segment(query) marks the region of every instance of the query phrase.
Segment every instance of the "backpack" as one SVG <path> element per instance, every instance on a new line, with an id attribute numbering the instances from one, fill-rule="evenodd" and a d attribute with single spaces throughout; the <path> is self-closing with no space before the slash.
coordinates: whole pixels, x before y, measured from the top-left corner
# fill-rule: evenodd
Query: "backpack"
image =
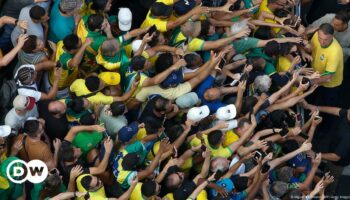
<path id="1" fill-rule="evenodd" d="M 18 94 L 17 89 L 17 85 L 15 81 L 16 80 L 5 80 L 2 85 L 1 87 L 0 94 L 0 103 L 1 101 L 0 108 L 1 106 L 0 113 L 0 119 L 2 124 L 4 121 L 4 119 L 8 111 L 12 109 L 13 105 L 12 104 L 14 99 Z"/>

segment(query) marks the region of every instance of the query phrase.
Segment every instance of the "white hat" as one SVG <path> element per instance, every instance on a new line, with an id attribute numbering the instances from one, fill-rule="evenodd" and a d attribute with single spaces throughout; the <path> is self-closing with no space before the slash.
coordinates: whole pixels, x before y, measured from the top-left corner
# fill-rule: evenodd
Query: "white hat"
<path id="1" fill-rule="evenodd" d="M 187 119 L 194 120 L 192 121 L 197 122 L 203 119 L 209 115 L 210 113 L 209 107 L 205 105 L 205 106 L 198 107 L 194 107 L 189 110 L 187 114 Z"/>
<path id="2" fill-rule="evenodd" d="M 129 31 L 131 29 L 132 21 L 132 14 L 129 8 L 120 8 L 119 10 L 118 17 L 119 25 L 119 29 L 122 31 Z"/>
<path id="3" fill-rule="evenodd" d="M 0 127 L 0 137 L 6 137 L 11 134 L 11 127 L 8 125 L 3 125 L 1 126 Z"/>
<path id="4" fill-rule="evenodd" d="M 231 105 L 228 105 L 224 107 L 219 108 L 216 112 L 216 118 L 220 120 L 224 120 L 224 121 L 233 119 L 234 117 L 235 119 L 236 113 L 236 108 L 234 104 L 229 104 Z"/>
<path id="5" fill-rule="evenodd" d="M 227 123 L 228 127 L 220 130 L 224 131 L 228 131 L 233 129 L 237 127 L 238 125 L 238 121 L 236 120 L 228 120 L 230 121 L 226 121 L 226 125 Z"/>
<path id="6" fill-rule="evenodd" d="M 132 43 L 132 49 L 134 53 L 137 52 L 140 47 L 142 43 L 142 40 L 134 40 Z"/>

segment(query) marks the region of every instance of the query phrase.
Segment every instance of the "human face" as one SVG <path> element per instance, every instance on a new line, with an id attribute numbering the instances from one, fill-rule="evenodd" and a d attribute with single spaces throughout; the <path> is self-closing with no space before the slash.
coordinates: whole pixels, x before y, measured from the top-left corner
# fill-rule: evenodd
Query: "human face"
<path id="1" fill-rule="evenodd" d="M 6 151 L 7 144 L 6 143 L 6 139 L 2 137 L 0 137 L 0 150 L 1 154 L 5 149 Z"/>
<path id="2" fill-rule="evenodd" d="M 210 25 L 208 33 L 208 36 L 211 36 L 215 34 L 215 26 Z"/>
<path id="3" fill-rule="evenodd" d="M 48 110 L 53 113 L 58 114 L 64 114 L 66 111 L 66 105 L 63 103 L 59 101 L 53 101 L 52 103 L 51 101 L 48 107 Z"/>
<path id="4" fill-rule="evenodd" d="M 204 98 L 208 101 L 213 101 L 219 98 L 220 98 L 221 93 L 219 89 L 217 88 L 211 88 L 207 90 L 206 90 L 204 94 Z"/>
<path id="5" fill-rule="evenodd" d="M 344 32 L 347 28 L 348 25 L 347 24 L 342 22 L 341 20 L 335 18 L 334 17 L 331 23 L 331 24 L 333 27 L 335 31 L 340 32 Z"/>
<path id="6" fill-rule="evenodd" d="M 160 32 L 158 39 L 158 45 L 164 45 L 166 42 L 166 40 L 163 34 L 161 33 Z"/>
<path id="7" fill-rule="evenodd" d="M 74 152 L 74 156 L 77 160 L 81 155 L 82 153 L 80 149 L 81 148 L 77 148 L 73 147 Z"/>
<path id="8" fill-rule="evenodd" d="M 318 39 L 321 46 L 321 47 L 325 48 L 329 46 L 332 43 L 333 39 L 333 35 L 327 34 L 326 35 L 323 31 L 319 30 L 321 31 L 318 31 Z"/>
<path id="9" fill-rule="evenodd" d="M 238 128 L 237 129 L 237 133 L 240 137 L 249 129 L 251 125 L 248 123 L 244 123 L 242 127 Z"/>
<path id="10" fill-rule="evenodd" d="M 184 173 L 182 172 L 177 172 L 173 174 L 172 174 L 171 178 L 172 178 L 174 183 L 176 184 L 173 184 L 180 187 L 182 184 L 184 180 Z"/>
<path id="11" fill-rule="evenodd" d="M 219 157 L 221 158 L 217 158 L 215 161 L 215 163 L 213 163 L 213 168 L 216 169 L 221 169 L 222 171 L 222 168 L 225 172 L 228 169 L 229 165 L 229 160 L 225 158 Z"/>
<path id="12" fill-rule="evenodd" d="M 40 19 L 40 23 L 44 23 L 48 21 L 50 18 L 48 14 L 48 12 L 46 12 L 44 16 Z"/>
<path id="13" fill-rule="evenodd" d="M 103 187 L 103 185 L 102 181 L 98 178 L 94 176 L 93 176 L 90 184 L 90 188 L 89 191 L 91 192 L 96 191 Z"/>
<path id="14" fill-rule="evenodd" d="M 45 47 L 44 43 L 41 39 L 37 39 L 36 49 L 33 51 L 40 51 L 44 50 Z"/>

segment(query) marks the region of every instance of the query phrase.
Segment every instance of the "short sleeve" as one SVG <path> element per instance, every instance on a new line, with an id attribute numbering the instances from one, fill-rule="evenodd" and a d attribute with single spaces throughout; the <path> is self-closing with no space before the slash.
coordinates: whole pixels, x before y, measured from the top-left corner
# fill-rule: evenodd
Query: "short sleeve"
<path id="1" fill-rule="evenodd" d="M 168 5 L 173 5 L 174 3 L 174 1 L 172 0 L 158 0 L 155 2 L 160 2 L 165 4 Z"/>
<path id="2" fill-rule="evenodd" d="M 88 98 L 90 101 L 91 99 L 91 102 L 98 104 L 102 104 L 106 105 L 114 103 L 113 102 L 113 97 L 111 96 L 107 96 L 100 92 L 97 93 L 97 94 L 93 96 Z"/>
<path id="3" fill-rule="evenodd" d="M 201 140 L 196 137 L 195 137 L 190 141 L 190 145 L 195 147 L 200 145 L 201 144 Z"/>
<path id="4" fill-rule="evenodd" d="M 275 69 L 274 65 L 268 62 L 266 62 L 266 65 L 264 70 L 266 75 L 267 74 L 269 76 L 271 76 L 276 73 L 276 69 Z"/>
<path id="5" fill-rule="evenodd" d="M 40 100 L 41 96 L 41 92 L 33 90 L 32 89 L 20 88 L 19 90 L 18 88 L 18 93 L 21 95 L 33 97 L 37 103 Z"/>
<path id="6" fill-rule="evenodd" d="M 61 55 L 59 60 L 63 67 L 63 69 L 68 70 L 69 68 L 68 62 L 69 63 L 71 59 L 71 56 L 67 55 L 68 54 L 64 54 L 62 55 Z"/>
<path id="7" fill-rule="evenodd" d="M 201 39 L 195 38 L 191 40 L 189 44 L 188 51 L 201 51 L 203 48 L 205 41 Z"/>

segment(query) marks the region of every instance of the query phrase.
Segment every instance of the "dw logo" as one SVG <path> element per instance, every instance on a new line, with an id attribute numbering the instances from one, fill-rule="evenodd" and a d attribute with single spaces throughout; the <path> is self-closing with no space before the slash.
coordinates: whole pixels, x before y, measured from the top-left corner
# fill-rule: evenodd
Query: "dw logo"
<path id="1" fill-rule="evenodd" d="M 30 162 L 26 163 L 25 161 L 21 160 L 15 160 L 11 162 L 8 164 L 6 171 L 7 176 L 11 182 L 18 184 L 24 183 L 27 180 L 33 183 L 40 183 L 44 181 L 48 175 L 48 169 L 46 165 L 43 161 L 39 160 L 31 160 Z"/>

